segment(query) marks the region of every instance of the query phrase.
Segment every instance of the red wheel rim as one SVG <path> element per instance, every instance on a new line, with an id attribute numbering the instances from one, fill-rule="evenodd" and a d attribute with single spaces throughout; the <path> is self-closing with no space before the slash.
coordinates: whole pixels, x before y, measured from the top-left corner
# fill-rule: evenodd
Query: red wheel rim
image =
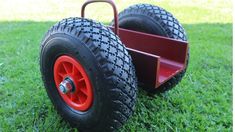
<path id="1" fill-rule="evenodd" d="M 57 88 L 60 94 L 60 95 L 66 103 L 67 104 L 72 108 L 76 110 L 83 111 L 87 111 L 90 107 L 93 101 L 93 97 L 92 86 L 90 82 L 89 78 L 83 67 L 78 61 L 71 57 L 66 55 L 62 55 L 64 56 L 60 56 L 56 61 L 54 65 L 54 78 L 56 85 Z M 63 93 L 60 88 L 60 84 L 68 77 L 72 80 L 73 83 L 75 88 L 74 90 L 67 93 Z"/>

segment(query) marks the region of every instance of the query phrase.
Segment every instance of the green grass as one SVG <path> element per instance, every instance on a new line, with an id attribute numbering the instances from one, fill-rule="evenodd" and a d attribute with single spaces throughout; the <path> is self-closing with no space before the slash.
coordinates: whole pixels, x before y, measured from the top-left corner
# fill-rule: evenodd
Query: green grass
<path id="1" fill-rule="evenodd" d="M 173 1 L 148 2 L 156 5 L 160 5 L 174 14 L 184 26 L 187 32 L 190 45 L 190 61 L 187 73 L 182 82 L 169 92 L 160 96 L 148 97 L 144 91 L 140 89 L 135 113 L 125 126 L 120 130 L 125 131 L 190 131 L 232 131 L 232 12 L 231 1 L 219 0 L 210 0 L 206 1 L 200 0 L 187 1 L 179 0 Z M 40 76 L 38 59 L 39 57 L 39 44 L 43 35 L 47 30 L 51 26 L 59 20 L 65 17 L 75 16 L 79 16 L 81 1 L 70 0 L 66 1 L 62 4 L 58 2 L 42 0 L 33 1 L 29 0 L 9 2 L 6 0 L 0 1 L 0 105 L 0 131 L 68 131 L 72 130 L 68 124 L 57 114 L 47 96 Z M 94 6 L 87 9 L 88 17 L 96 19 L 108 24 L 112 14 L 109 10 L 110 8 L 105 9 L 98 5 L 96 10 Z M 118 2 L 118 8 L 121 10 L 134 3 L 140 3 L 136 0 L 129 2 Z M 146 3 L 146 0 L 141 3 Z"/>

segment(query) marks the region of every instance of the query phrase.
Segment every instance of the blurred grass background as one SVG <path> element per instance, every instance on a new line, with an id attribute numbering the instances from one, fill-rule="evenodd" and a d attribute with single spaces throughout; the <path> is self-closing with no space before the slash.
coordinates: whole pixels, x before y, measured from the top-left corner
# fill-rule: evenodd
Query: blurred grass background
<path id="1" fill-rule="evenodd" d="M 124 9 L 133 4 L 142 3 L 148 3 L 160 6 L 172 13 L 181 22 L 187 33 L 190 45 L 190 64 L 186 75 L 182 82 L 169 92 L 160 96 L 152 97 L 148 97 L 144 91 L 140 89 L 136 110 L 133 116 L 120 131 L 144 131 L 142 132 L 157 131 L 232 131 L 232 1 L 228 0 L 127 0 L 116 0 L 119 11 Z M 44 34 L 48 28 L 63 18 L 70 17 L 80 16 L 80 7 L 85 0 L 0 0 L 0 131 L 77 131 L 73 129 L 57 115 L 44 89 L 40 76 L 38 60 L 39 56 L 39 44 Z M 87 17 L 109 24 L 113 17 L 111 7 L 100 4 L 88 6 L 86 10 Z"/>

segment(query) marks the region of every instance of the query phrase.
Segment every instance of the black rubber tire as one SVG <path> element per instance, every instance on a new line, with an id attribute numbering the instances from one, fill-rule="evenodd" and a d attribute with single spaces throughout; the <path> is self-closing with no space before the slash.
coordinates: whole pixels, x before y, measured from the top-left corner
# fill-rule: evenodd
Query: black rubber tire
<path id="1" fill-rule="evenodd" d="M 187 39 L 185 31 L 181 24 L 178 21 L 173 15 L 160 7 L 148 4 L 139 4 L 131 6 L 120 13 L 119 14 L 119 25 L 121 28 L 133 30 L 152 34 L 158 35 L 175 39 L 185 41 L 187 41 Z M 151 89 L 146 89 L 149 93 L 153 94 L 166 92 L 167 91 L 171 89 L 181 81 L 183 76 L 185 75 L 186 69 L 185 70 L 178 74 L 168 81 L 159 87 L 159 88 L 155 89 L 149 88 Z M 188 51 L 187 64 L 188 65 L 189 56 L 189 52 Z M 113 26 L 113 21 L 112 24 Z"/>
<path id="2" fill-rule="evenodd" d="M 45 87 L 48 95 L 59 114 L 74 127 L 77 127 L 79 131 L 111 131 L 116 130 L 123 125 L 132 114 L 134 110 L 137 94 L 137 85 L 134 68 L 130 57 L 125 47 L 117 36 L 108 28 L 99 23 L 83 18 L 69 18 L 61 21 L 54 25 L 46 34 L 41 44 L 40 64 L 40 68 Z M 74 110 L 67 105 L 60 96 L 58 91 L 56 88 L 53 75 L 53 67 L 56 59 L 62 55 L 68 55 L 74 58 L 82 64 L 89 77 L 92 84 L 94 99 L 91 108 L 84 112 Z"/>

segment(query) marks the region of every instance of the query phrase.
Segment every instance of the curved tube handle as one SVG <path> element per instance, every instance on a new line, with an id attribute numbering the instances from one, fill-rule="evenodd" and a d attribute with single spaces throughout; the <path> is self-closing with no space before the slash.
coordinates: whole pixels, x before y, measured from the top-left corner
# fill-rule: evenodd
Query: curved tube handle
<path id="1" fill-rule="evenodd" d="M 84 19 L 85 15 L 85 9 L 87 5 L 93 3 L 102 2 L 110 4 L 112 6 L 114 14 L 114 20 L 115 26 L 114 31 L 116 35 L 119 35 L 119 26 L 118 17 L 118 13 L 117 8 L 115 4 L 112 0 L 87 0 L 82 6 L 81 13 L 81 17 L 83 17 Z"/>

